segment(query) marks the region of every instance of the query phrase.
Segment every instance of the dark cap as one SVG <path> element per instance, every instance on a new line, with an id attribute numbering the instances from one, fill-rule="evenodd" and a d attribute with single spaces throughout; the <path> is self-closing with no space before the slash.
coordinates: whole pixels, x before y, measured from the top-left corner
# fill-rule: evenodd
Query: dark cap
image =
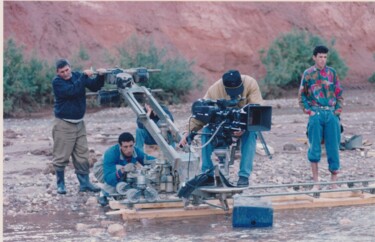
<path id="1" fill-rule="evenodd" d="M 244 90 L 243 83 L 239 71 L 235 70 L 229 70 L 222 76 L 223 84 L 228 95 L 232 97 L 235 96 L 241 95 Z"/>

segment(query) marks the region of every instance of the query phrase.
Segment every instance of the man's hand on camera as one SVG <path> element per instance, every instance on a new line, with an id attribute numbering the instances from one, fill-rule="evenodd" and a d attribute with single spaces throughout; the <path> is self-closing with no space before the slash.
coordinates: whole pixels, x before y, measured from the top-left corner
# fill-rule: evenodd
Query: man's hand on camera
<path id="1" fill-rule="evenodd" d="M 107 70 L 103 68 L 100 68 L 95 71 L 99 74 L 97 75 L 102 75 L 106 73 L 107 71 Z"/>
<path id="2" fill-rule="evenodd" d="M 178 146 L 182 148 L 183 147 L 187 144 L 187 139 L 188 133 L 185 133 L 182 137 L 178 145 Z"/>
<path id="3" fill-rule="evenodd" d="M 123 166 L 123 171 L 127 173 L 135 171 L 136 169 L 135 165 L 132 163 L 128 163 L 130 164 L 125 164 L 127 165 Z"/>
<path id="4" fill-rule="evenodd" d="M 89 77 L 90 77 L 95 74 L 94 70 L 90 69 L 86 69 L 88 70 L 84 70 L 83 73 Z"/>
<path id="5" fill-rule="evenodd" d="M 107 71 L 107 70 L 103 68 L 100 68 L 95 71 L 92 69 L 88 69 L 83 71 L 83 73 L 89 77 L 90 77 L 97 73 L 98 75 L 102 75 L 106 73 Z"/>

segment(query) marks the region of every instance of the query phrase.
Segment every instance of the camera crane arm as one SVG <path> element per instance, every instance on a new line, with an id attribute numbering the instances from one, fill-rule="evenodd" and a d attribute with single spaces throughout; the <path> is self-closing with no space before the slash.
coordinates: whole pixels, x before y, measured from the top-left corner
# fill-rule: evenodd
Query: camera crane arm
<path id="1" fill-rule="evenodd" d="M 171 145 L 171 140 L 167 137 L 169 131 L 176 144 L 181 140 L 182 136 L 177 128 L 171 119 L 166 113 L 158 102 L 147 88 L 143 86 L 137 85 L 137 83 L 144 83 L 148 81 L 150 72 L 158 72 L 162 70 L 158 69 L 150 69 L 143 67 L 124 69 L 116 67 L 117 68 L 107 69 L 106 74 L 106 83 L 117 86 L 117 95 L 121 97 L 131 108 L 135 113 L 139 122 L 143 124 L 143 125 L 158 145 L 166 161 L 170 162 L 172 165 L 174 170 L 177 170 L 180 175 L 181 182 L 182 181 L 189 177 L 181 177 L 183 173 L 187 173 L 184 164 L 187 162 L 198 163 L 197 159 L 198 156 L 192 148 L 189 153 L 176 152 L 178 151 Z M 150 105 L 153 110 L 159 117 L 159 123 L 163 124 L 158 126 L 158 125 L 148 117 L 143 105 L 136 99 L 135 94 L 142 94 L 145 98 L 145 102 Z M 178 165 L 183 163 L 183 165 Z"/>

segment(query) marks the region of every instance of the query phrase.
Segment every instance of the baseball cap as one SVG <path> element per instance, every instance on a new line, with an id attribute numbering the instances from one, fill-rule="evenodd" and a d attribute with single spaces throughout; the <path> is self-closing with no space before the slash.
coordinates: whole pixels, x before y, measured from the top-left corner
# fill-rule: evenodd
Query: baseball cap
<path id="1" fill-rule="evenodd" d="M 236 70 L 229 70 L 222 76 L 223 84 L 228 95 L 232 97 L 235 96 L 241 95 L 244 90 L 244 88 L 240 73 Z"/>

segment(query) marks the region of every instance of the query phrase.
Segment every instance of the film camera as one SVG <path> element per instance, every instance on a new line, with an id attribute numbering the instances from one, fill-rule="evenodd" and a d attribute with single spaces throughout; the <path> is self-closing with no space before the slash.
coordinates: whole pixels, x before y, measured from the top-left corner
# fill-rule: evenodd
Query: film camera
<path id="1" fill-rule="evenodd" d="M 228 100 L 224 99 L 214 100 L 209 100 L 199 99 L 192 104 L 192 117 L 204 123 L 208 127 L 210 131 L 209 135 L 213 135 L 212 143 L 214 147 L 229 147 L 233 142 L 233 132 L 238 131 L 269 131 L 271 128 L 271 123 L 272 107 L 268 106 L 262 106 L 255 104 L 249 104 L 241 108 L 236 107 L 240 100 L 234 99 Z M 193 132 L 189 135 L 188 140 L 192 140 L 197 133 Z M 206 133 L 201 135 L 207 135 Z"/>
<path id="2" fill-rule="evenodd" d="M 136 68 L 132 68 L 128 69 L 117 68 L 107 69 L 105 77 L 105 83 L 116 87 L 115 90 L 103 90 L 99 91 L 98 96 L 98 101 L 100 105 L 107 105 L 112 104 L 119 105 L 121 102 L 121 96 L 119 92 L 119 89 L 131 88 L 134 84 L 139 83 L 146 83 L 149 79 L 149 73 L 156 72 L 160 72 L 160 69 L 148 69 L 144 67 L 140 67 Z"/>
<path id="3" fill-rule="evenodd" d="M 115 85 L 119 88 L 122 88 L 131 87 L 132 84 L 137 83 L 144 83 L 148 81 L 149 79 L 149 73 L 152 72 L 158 72 L 161 70 L 159 69 L 148 69 L 143 67 L 139 67 L 137 68 L 125 69 L 117 68 L 111 69 L 107 69 L 106 78 L 106 83 Z"/>

